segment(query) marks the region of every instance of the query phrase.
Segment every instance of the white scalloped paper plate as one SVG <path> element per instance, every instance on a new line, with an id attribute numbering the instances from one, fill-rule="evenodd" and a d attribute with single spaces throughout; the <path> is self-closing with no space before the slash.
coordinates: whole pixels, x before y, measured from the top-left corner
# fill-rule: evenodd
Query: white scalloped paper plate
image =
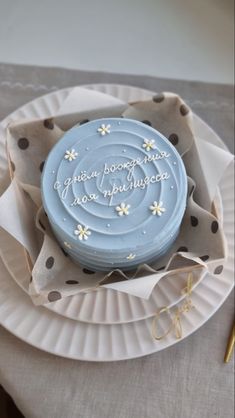
<path id="1" fill-rule="evenodd" d="M 172 280 L 164 279 L 157 285 L 151 297 L 148 301 L 132 296 L 107 289 L 97 292 L 93 292 L 86 294 L 80 294 L 57 301 L 46 306 L 49 309 L 68 318 L 86 322 L 110 324 L 115 323 L 121 323 L 135 321 L 151 317 L 159 306 L 174 305 L 181 300 L 180 291 L 182 287 L 182 282 L 176 278 L 174 282 Z M 71 90 L 70 88 L 61 90 L 39 98 L 19 109 L 2 122 L 2 126 L 6 125 L 10 120 L 15 120 L 21 118 L 44 117 L 48 117 L 55 113 L 60 105 Z M 1 232 L 1 237 L 4 242 L 4 246 L 2 250 L 2 254 L 5 265 L 18 284 L 25 290 L 27 286 L 27 268 L 21 247 L 13 238 Z M 141 89 L 127 86 L 107 85 L 97 84 L 88 87 L 114 96 L 126 101 L 146 100 L 152 97 L 154 93 Z M 216 145 L 223 146 L 221 141 L 211 128 L 202 121 L 195 114 L 194 121 L 195 127 L 197 134 Z M 6 165 L 6 159 L 0 159 L 0 174 L 5 173 Z"/>
<path id="2" fill-rule="evenodd" d="M 29 298 L 11 278 L 0 259 L 0 266 L 2 273 L 0 284 L 0 323 L 11 332 L 23 340 L 40 349 L 62 356 L 75 359 L 95 361 L 112 361 L 138 357 L 158 351 L 178 342 L 173 334 L 169 335 L 163 340 L 156 342 L 151 335 L 152 317 L 134 322 L 112 325 L 106 325 L 88 324 L 62 317 L 42 307 L 35 307 Z M 193 293 L 194 309 L 187 313 L 182 319 L 184 338 L 196 330 L 216 312 L 233 288 L 233 251 L 234 247 L 233 238 L 233 171 L 231 166 L 226 173 L 220 187 L 224 212 L 224 229 L 228 240 L 229 256 L 222 274 L 213 276 L 208 274 L 204 280 L 198 284 Z M 54 113 L 68 93 L 67 89 L 44 97 L 33 102 L 11 115 L 11 119 L 15 118 L 24 117 L 24 108 L 28 107 L 28 116 L 35 117 L 46 117 Z M 197 118 L 194 118 L 200 132 L 204 129 L 211 138 L 211 142 L 218 141 L 213 131 Z M 4 178 L 6 170 L 6 162 L 1 143 L 0 145 L 0 177 Z M 130 100 L 127 92 L 130 87 L 122 86 L 112 86 L 117 91 L 122 90 L 122 98 L 126 93 L 126 100 Z M 145 94 L 151 93 L 142 91 L 142 98 L 137 95 L 137 89 L 133 89 L 131 100 L 142 99 L 146 98 Z M 43 104 L 44 100 L 52 95 L 53 106 L 45 108 Z M 100 90 L 106 92 L 106 86 L 101 86 Z M 10 120 L 4 120 L 4 126 Z M 118 302 L 116 306 L 118 311 L 120 307 Z"/>

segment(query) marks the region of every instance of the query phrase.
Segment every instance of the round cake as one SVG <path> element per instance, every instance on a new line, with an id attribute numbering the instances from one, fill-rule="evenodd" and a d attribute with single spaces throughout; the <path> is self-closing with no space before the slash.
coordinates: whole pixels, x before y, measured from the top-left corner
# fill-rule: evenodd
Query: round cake
<path id="1" fill-rule="evenodd" d="M 169 248 L 177 237 L 186 206 L 187 192 L 187 178 L 183 162 L 177 151 L 163 135 L 147 125 L 137 121 L 123 118 L 105 118 L 74 127 L 68 131 L 52 149 L 45 163 L 42 178 L 42 197 L 44 207 L 57 240 L 74 261 L 93 270 L 108 271 L 118 268 L 125 270 L 132 269 L 143 263 L 150 263 L 163 255 Z"/>

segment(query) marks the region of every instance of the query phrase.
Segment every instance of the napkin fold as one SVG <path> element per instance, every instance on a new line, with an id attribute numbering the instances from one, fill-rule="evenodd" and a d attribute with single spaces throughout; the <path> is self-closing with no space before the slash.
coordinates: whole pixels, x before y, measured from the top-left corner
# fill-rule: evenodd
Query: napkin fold
<path id="1" fill-rule="evenodd" d="M 104 287 L 127 293 L 147 300 L 155 286 L 162 280 L 171 279 L 177 281 L 177 278 L 192 271 L 194 276 L 194 283 L 198 282 L 207 271 L 213 272 L 219 262 L 226 257 L 226 245 L 222 227 L 217 212 L 212 214 L 212 208 L 218 184 L 224 172 L 234 158 L 230 153 L 195 136 L 193 128 L 193 114 L 180 97 L 172 93 L 164 93 L 154 96 L 152 100 L 128 104 L 108 95 L 80 87 L 71 89 L 54 118 L 20 121 L 10 124 L 7 130 L 7 144 L 10 160 L 10 165 L 14 178 L 6 191 L 0 198 L 0 226 L 20 242 L 27 251 L 32 261 L 32 280 L 28 284 L 28 292 L 34 303 L 38 305 L 48 303 L 79 292 L 94 290 Z M 184 161 L 188 177 L 188 194 L 187 207 L 178 238 L 166 255 L 150 266 L 146 265 L 140 266 L 136 271 L 127 273 L 118 270 L 108 273 L 94 272 L 73 263 L 55 239 L 46 215 L 41 205 L 40 178 L 44 162 L 50 150 L 63 134 L 65 129 L 69 129 L 75 123 L 82 124 L 94 118 L 120 116 L 136 119 L 154 127 L 168 138 L 181 155 Z"/>
<path id="2" fill-rule="evenodd" d="M 71 88 L 71 91 L 65 99 L 57 112 L 55 120 L 56 124 L 65 130 L 78 123 L 85 123 L 89 114 L 89 119 L 96 119 L 106 117 L 113 117 L 118 116 L 123 113 L 128 106 L 128 104 L 112 96 L 96 91 L 94 91 L 80 87 Z"/>
<path id="3" fill-rule="evenodd" d="M 37 235 L 35 229 L 35 225 L 33 217 L 31 216 L 33 208 L 32 200 L 27 196 L 25 194 L 23 190 L 19 185 L 15 177 L 0 199 L 0 226 L 16 239 L 29 253 L 32 261 L 35 262 L 38 254 Z"/>
<path id="4" fill-rule="evenodd" d="M 201 164 L 203 171 L 208 194 L 209 202 L 213 201 L 215 197 L 218 185 L 222 178 L 223 174 L 227 168 L 234 159 L 234 156 L 229 152 L 203 140 L 202 138 L 196 137 L 196 142 L 198 151 L 200 158 Z"/>

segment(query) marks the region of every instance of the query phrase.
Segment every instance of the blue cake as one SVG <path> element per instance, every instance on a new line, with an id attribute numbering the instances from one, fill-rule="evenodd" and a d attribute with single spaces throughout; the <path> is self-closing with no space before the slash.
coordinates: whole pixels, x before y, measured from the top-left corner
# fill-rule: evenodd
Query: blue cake
<path id="1" fill-rule="evenodd" d="M 55 235 L 60 244 L 75 262 L 92 270 L 109 271 L 118 267 L 124 270 L 132 269 L 140 264 L 153 262 L 167 251 L 177 237 L 186 207 L 187 189 L 187 178 L 183 162 L 177 151 L 165 137 L 154 129 L 138 121 L 122 118 L 106 118 L 89 122 L 80 126 L 75 126 L 66 133 L 53 148 L 47 157 L 42 176 L 42 197 L 44 207 Z"/>

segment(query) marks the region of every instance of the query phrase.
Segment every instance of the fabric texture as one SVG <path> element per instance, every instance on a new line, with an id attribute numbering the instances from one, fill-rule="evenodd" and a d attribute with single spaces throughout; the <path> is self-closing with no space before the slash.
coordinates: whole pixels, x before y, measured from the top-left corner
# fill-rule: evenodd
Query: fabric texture
<path id="1" fill-rule="evenodd" d="M 233 318 L 233 298 L 231 294 L 228 299 L 215 315 L 199 330 L 185 340 L 161 352 L 143 358 L 110 364 L 79 362 L 56 357 L 33 348 L 18 339 L 0 327 L 0 383 L 12 397 L 26 418 L 41 418 L 46 416 L 50 418 L 94 418 L 98 417 L 129 418 L 169 418 L 207 418 L 214 417 L 233 418 L 233 361 L 226 365 L 222 361 Z M 74 85 L 99 82 L 128 84 L 146 88 L 155 91 L 173 91 L 179 94 L 191 108 L 217 131 L 228 147 L 233 151 L 233 90 L 231 86 L 159 79 L 151 77 L 85 72 L 62 69 L 18 66 L 2 64 L 0 68 L 0 118 L 2 119 L 19 106 L 41 95 L 56 89 Z M 0 273 L 5 268 L 0 261 Z"/>

